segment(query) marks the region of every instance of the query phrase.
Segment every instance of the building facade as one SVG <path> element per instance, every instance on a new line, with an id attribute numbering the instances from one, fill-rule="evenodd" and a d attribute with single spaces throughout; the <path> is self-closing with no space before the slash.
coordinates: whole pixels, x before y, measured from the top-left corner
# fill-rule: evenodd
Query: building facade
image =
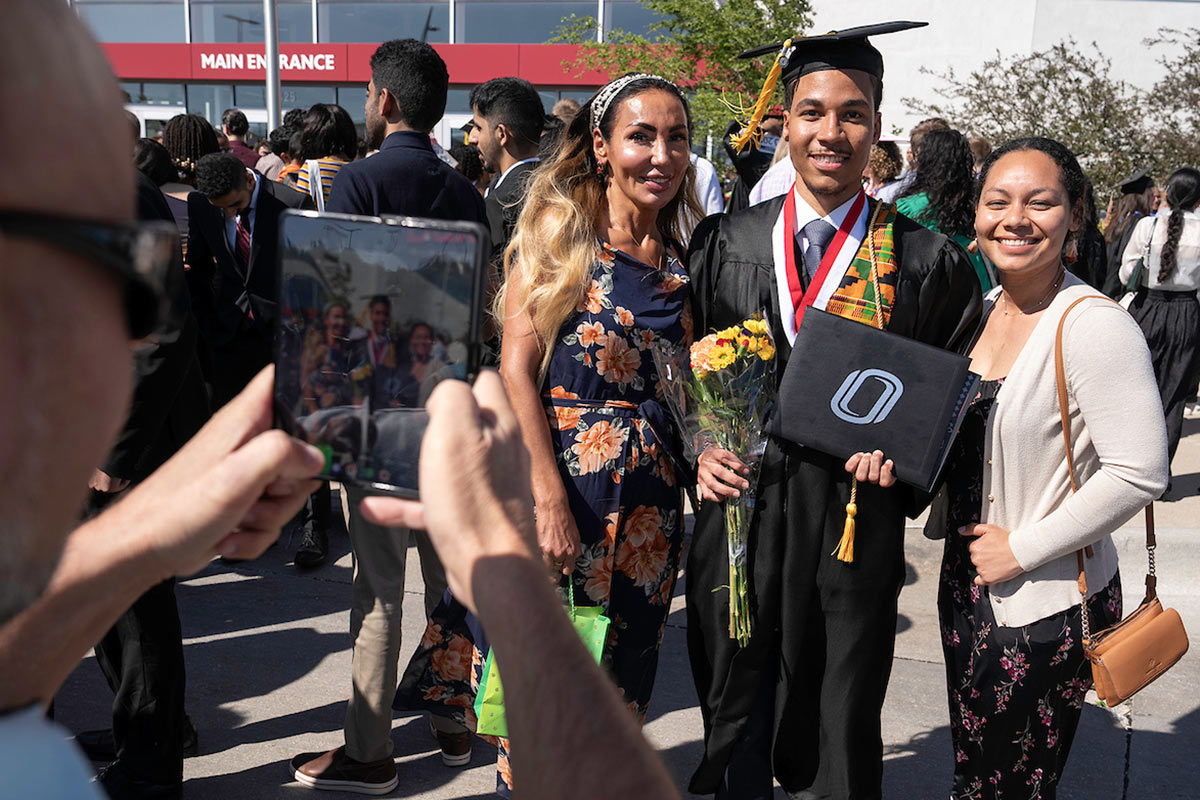
<path id="1" fill-rule="evenodd" d="M 546 44 L 567 17 L 601 19 L 596 31 L 599 40 L 612 28 L 645 32 L 656 18 L 635 0 L 376 0 L 276 0 L 281 62 L 281 104 L 284 111 L 320 103 L 338 103 L 362 124 L 370 55 L 381 40 L 412 37 L 432 43 L 448 64 L 451 84 L 446 115 L 433 134 L 445 144 L 471 115 L 468 98 L 471 87 L 492 77 L 516 75 L 537 85 L 548 111 L 562 96 L 583 100 L 605 79 L 597 73 L 577 74 L 567 66 L 577 52 L 572 45 Z M 198 113 L 217 125 L 225 108 L 242 108 L 259 136 L 266 132 L 263 3 L 252 0 L 68 0 L 104 47 L 133 111 L 143 122 L 146 135 L 154 135 L 165 120 L 181 112 Z"/>

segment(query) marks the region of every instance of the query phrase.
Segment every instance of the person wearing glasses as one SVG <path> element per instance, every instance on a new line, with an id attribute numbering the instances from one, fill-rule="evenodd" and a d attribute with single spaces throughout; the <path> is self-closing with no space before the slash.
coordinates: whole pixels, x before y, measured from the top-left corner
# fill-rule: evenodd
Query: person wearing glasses
<path id="1" fill-rule="evenodd" d="M 267 369 L 177 454 L 107 511 L 76 528 L 89 477 L 111 448 L 127 416 L 132 389 L 131 344 L 155 330 L 161 302 L 161 276 L 179 247 L 173 224 L 134 226 L 134 172 L 129 156 L 129 134 L 109 65 L 70 7 L 33 0 L 5 3 L 5 23 L 0 35 L 0 103 L 49 120 L 62 102 L 89 121 L 89 148 L 64 147 L 66 132 L 29 139 L 11 115 L 0 121 L 0 142 L 27 155 L 10 165 L 0 189 L 0 384 L 0 516 L 0 730 L 0 760 L 6 797 L 99 798 L 103 794 L 80 755 L 45 717 L 45 705 L 78 662 L 142 593 L 171 577 L 192 574 L 218 555 L 250 559 L 262 553 L 313 488 L 324 458 L 318 450 L 271 429 L 271 373 Z M 71 325 L 44 325 L 47 308 L 64 315 Z"/>

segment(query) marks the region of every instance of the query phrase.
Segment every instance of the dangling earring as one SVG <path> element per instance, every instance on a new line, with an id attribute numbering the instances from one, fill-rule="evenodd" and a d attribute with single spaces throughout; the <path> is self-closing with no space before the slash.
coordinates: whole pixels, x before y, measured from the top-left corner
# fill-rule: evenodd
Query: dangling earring
<path id="1" fill-rule="evenodd" d="M 595 174 L 598 179 L 603 180 L 605 176 L 605 172 L 606 164 L 603 162 L 598 162 L 597 165 Z"/>
<path id="2" fill-rule="evenodd" d="M 1065 260 L 1069 263 L 1073 263 L 1078 260 L 1078 234 L 1072 234 L 1068 240 L 1065 253 Z"/>

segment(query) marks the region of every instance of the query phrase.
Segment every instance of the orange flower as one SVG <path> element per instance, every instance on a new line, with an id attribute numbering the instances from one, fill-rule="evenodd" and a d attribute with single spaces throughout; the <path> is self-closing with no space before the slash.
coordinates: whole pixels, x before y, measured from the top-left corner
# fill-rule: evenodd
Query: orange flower
<path id="1" fill-rule="evenodd" d="M 440 625 L 430 622 L 427 626 L 419 646 L 423 648 L 430 648 L 442 640 L 442 630 Z"/>
<path id="2" fill-rule="evenodd" d="M 640 547 L 646 542 L 656 537 L 664 525 L 659 508 L 648 506 L 638 506 L 626 519 L 624 529 L 626 533 L 626 539 L 635 547 Z"/>
<path id="3" fill-rule="evenodd" d="M 619 516 L 619 512 L 613 512 L 605 516 L 606 527 L 605 530 L 605 548 L 608 552 L 615 542 Z"/>
<path id="4" fill-rule="evenodd" d="M 505 785 L 511 789 L 513 785 L 513 778 L 511 766 L 508 757 L 502 754 L 497 757 L 497 769 L 500 778 L 504 781 Z"/>
<path id="5" fill-rule="evenodd" d="M 588 367 L 591 367 L 593 363 L 592 357 L 590 353 L 584 353 L 583 364 Z"/>
<path id="6" fill-rule="evenodd" d="M 655 537 L 644 542 L 641 547 L 633 545 L 630 538 L 626 538 L 619 548 L 616 559 L 616 568 L 626 575 L 639 587 L 658 581 L 667 564 L 668 544 L 664 537 Z"/>
<path id="7" fill-rule="evenodd" d="M 582 413 L 582 409 L 578 407 L 552 405 L 547 408 L 547 414 L 551 422 L 557 426 L 557 430 L 562 431 L 572 430 L 576 428 Z M 560 385 L 552 388 L 550 394 L 553 399 L 578 399 L 578 394 L 567 391 Z"/>
<path id="8" fill-rule="evenodd" d="M 638 345 L 639 350 L 645 350 L 652 346 L 657 336 L 655 331 L 643 329 L 640 333 L 640 341 Z"/>
<path id="9" fill-rule="evenodd" d="M 634 323 L 634 315 L 628 310 L 622 307 L 618 306 L 615 309 L 616 318 L 621 325 L 625 327 L 632 327 Z"/>
<path id="10" fill-rule="evenodd" d="M 658 289 L 665 295 L 669 295 L 684 285 L 687 281 L 681 277 L 673 273 L 666 273 L 663 276 Z"/>
<path id="11" fill-rule="evenodd" d="M 600 471 L 606 463 L 618 456 L 625 441 L 625 431 L 605 420 L 600 420 L 587 429 L 576 434 L 576 442 L 571 448 L 579 460 L 581 474 L 588 474 Z"/>
<path id="12" fill-rule="evenodd" d="M 611 555 L 606 554 L 599 557 L 592 559 L 585 574 L 587 578 L 584 588 L 587 595 L 594 602 L 601 604 L 607 601 L 611 592 L 611 581 L 613 561 Z"/>
<path id="13" fill-rule="evenodd" d="M 453 681 L 464 681 L 468 679 L 472 662 L 472 646 L 466 638 L 460 635 L 455 635 L 451 639 L 447 647 L 443 649 L 437 649 L 432 654 L 432 666 L 442 680 Z"/>
<path id="14" fill-rule="evenodd" d="M 631 382 L 642 362 L 640 353 L 635 348 L 630 348 L 628 344 L 622 337 L 612 336 L 607 339 L 606 345 L 597 352 L 597 371 L 608 382 L 621 384 Z"/>
<path id="15" fill-rule="evenodd" d="M 580 323 L 575 330 L 579 337 L 579 344 L 586 348 L 596 344 L 604 345 L 606 338 L 606 333 L 603 325 L 599 322 L 591 323 Z"/>
<path id="16" fill-rule="evenodd" d="M 606 296 L 598 281 L 593 280 L 576 309 L 578 311 L 586 310 L 592 313 L 599 313 L 602 309 L 602 300 Z"/>

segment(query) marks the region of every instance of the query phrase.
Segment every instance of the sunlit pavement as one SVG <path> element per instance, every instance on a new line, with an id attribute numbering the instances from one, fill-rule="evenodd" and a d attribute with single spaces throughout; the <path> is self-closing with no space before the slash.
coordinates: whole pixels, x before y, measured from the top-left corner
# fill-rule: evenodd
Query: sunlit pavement
<path id="1" fill-rule="evenodd" d="M 304 797 L 312 793 L 293 782 L 287 764 L 294 754 L 340 746 L 345 701 L 349 691 L 350 650 L 347 632 L 351 571 L 347 537 L 342 530 L 332 537 L 330 562 L 313 572 L 299 573 L 289 565 L 297 542 L 280 542 L 256 562 L 234 566 L 215 564 L 178 587 L 188 669 L 188 711 L 199 729 L 200 754 L 185 761 L 185 799 Z M 916 523 L 907 531 L 908 580 L 901 597 L 895 662 L 883 719 L 885 753 L 884 796 L 890 799 L 947 797 L 952 764 L 935 603 L 942 542 L 926 541 Z M 1133 700 L 1129 799 L 1200 798 L 1200 643 L 1176 668 Z M 1172 496 L 1157 505 L 1159 592 L 1165 604 L 1179 609 L 1196 642 L 1200 634 L 1200 420 L 1188 420 L 1176 464 Z M 656 689 L 645 731 L 683 787 L 700 755 L 701 722 L 687 661 L 681 581 L 666 634 Z M 401 784 L 390 796 L 422 798 L 489 797 L 494 789 L 494 749 L 478 741 L 468 768 L 444 768 L 426 722 L 420 716 L 397 716 L 392 733 Z M 1066 800 L 1122 797 L 1127 731 L 1109 710 L 1087 706 L 1059 795 Z M 56 702 L 57 720 L 74 731 L 108 726 L 112 697 L 93 658 L 87 658 L 68 680 Z M 1146 560 L 1139 520 L 1117 533 L 1127 609 L 1140 600 Z M 403 667 L 423 628 L 420 574 L 412 548 L 405 605 Z M 602 777 L 592 775 L 584 779 L 593 788 Z"/>

